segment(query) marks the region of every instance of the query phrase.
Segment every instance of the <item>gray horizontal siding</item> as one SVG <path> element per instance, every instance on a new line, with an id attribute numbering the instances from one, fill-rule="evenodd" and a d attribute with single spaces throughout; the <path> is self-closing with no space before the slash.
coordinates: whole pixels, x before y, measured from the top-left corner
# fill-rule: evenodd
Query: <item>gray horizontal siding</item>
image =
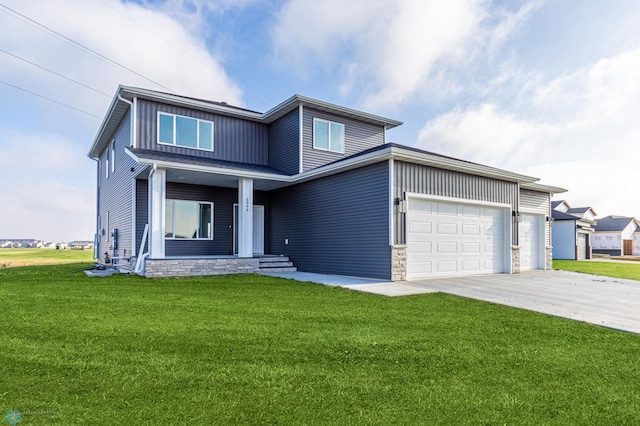
<path id="1" fill-rule="evenodd" d="M 268 127 L 264 124 L 216 114 L 144 100 L 139 100 L 137 104 L 138 124 L 138 148 L 149 149 L 166 152 L 254 164 L 268 165 Z M 214 125 L 214 152 L 159 144 L 157 142 L 157 115 L 158 111 L 212 121 Z"/>
<path id="2" fill-rule="evenodd" d="M 98 249 L 99 258 L 103 259 L 106 251 L 110 256 L 114 253 L 112 249 L 113 241 L 111 234 L 114 229 L 118 229 L 118 248 L 116 255 L 120 256 L 132 254 L 133 244 L 133 177 L 141 167 L 135 163 L 131 157 L 125 153 L 124 148 L 130 145 L 130 114 L 126 114 L 115 132 L 106 148 L 100 156 L 99 169 L 99 184 L 98 196 L 99 214 L 101 221 L 100 227 L 105 229 L 105 235 L 100 235 Z M 110 148 L 111 140 L 115 140 L 116 149 L 115 158 L 115 170 L 113 173 L 109 168 L 109 176 L 106 178 L 106 150 Z M 107 212 L 109 219 L 107 229 Z"/>
<path id="3" fill-rule="evenodd" d="M 214 240 L 175 240 L 169 239 L 165 240 L 165 256 L 196 256 L 219 255 L 233 255 L 233 204 L 238 202 L 238 191 L 234 188 L 229 188 L 171 183 L 167 183 L 166 192 L 166 198 L 171 199 L 214 202 Z M 140 179 L 137 184 L 138 191 L 137 202 L 137 232 L 139 236 L 138 241 L 141 239 L 145 224 L 148 223 L 148 182 Z M 254 191 L 254 204 L 268 206 L 268 198 L 267 193 L 260 191 Z M 267 235 L 267 220 L 265 216 L 265 235 Z"/>
<path id="4" fill-rule="evenodd" d="M 489 202 L 509 204 L 513 210 L 517 210 L 518 202 L 518 185 L 515 183 L 478 176 L 400 161 L 394 161 L 394 182 L 393 195 L 394 199 L 403 198 L 406 192 Z M 394 203 L 394 240 L 396 244 L 406 244 L 406 231 L 405 214 L 399 212 L 398 206 Z M 515 231 L 512 235 L 513 244 L 517 243 L 517 237 Z"/>
<path id="5" fill-rule="evenodd" d="M 269 142 L 268 146 L 269 150 L 269 166 L 289 174 L 295 174 L 299 172 L 299 158 L 300 154 L 299 131 L 299 110 L 295 109 L 273 123 L 269 127 Z"/>
<path id="6" fill-rule="evenodd" d="M 524 210 L 528 212 L 537 213 L 545 215 L 545 220 L 551 215 L 550 207 L 550 194 L 548 193 L 541 192 L 523 189 L 520 189 L 520 206 L 519 210 Z M 551 228 L 548 221 L 545 221 L 545 242 L 546 246 L 551 246 Z"/>
<path id="7" fill-rule="evenodd" d="M 270 192 L 270 228 L 268 249 L 270 253 L 289 255 L 300 271 L 358 276 L 391 279 L 391 250 L 389 244 L 389 204 L 388 163 L 384 162 Z M 289 245 L 284 243 L 285 238 L 289 240 Z"/>
<path id="8" fill-rule="evenodd" d="M 306 171 L 341 159 L 367 149 L 384 144 L 384 127 L 358 121 L 344 117 L 323 112 L 307 108 L 303 108 L 303 170 Z M 345 150 L 344 154 L 336 153 L 324 150 L 319 150 L 313 149 L 313 118 L 318 118 L 345 124 Z"/>

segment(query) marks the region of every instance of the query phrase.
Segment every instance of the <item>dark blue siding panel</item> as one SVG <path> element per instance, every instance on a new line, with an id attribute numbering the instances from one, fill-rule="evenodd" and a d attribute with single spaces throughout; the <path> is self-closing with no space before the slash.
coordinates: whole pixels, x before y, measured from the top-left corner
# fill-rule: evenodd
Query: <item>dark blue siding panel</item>
<path id="1" fill-rule="evenodd" d="M 389 243 L 389 167 L 387 161 L 343 173 L 270 192 L 269 221 L 270 227 L 268 248 L 270 253 L 289 255 L 300 271 L 335 274 L 391 279 L 391 251 Z M 284 242 L 285 238 L 289 240 L 288 246 Z"/>
<path id="2" fill-rule="evenodd" d="M 148 181 L 139 179 L 136 182 L 136 256 L 139 254 L 140 246 L 144 232 L 145 225 L 148 223 Z M 148 250 L 148 237 L 147 240 L 143 253 Z"/>
<path id="3" fill-rule="evenodd" d="M 269 126 L 269 166 L 277 169 L 289 174 L 295 174 L 299 172 L 299 157 L 300 153 L 299 130 L 299 111 L 297 108 L 276 121 Z"/>
<path id="4" fill-rule="evenodd" d="M 303 169 L 306 171 L 336 161 L 364 150 L 384 144 L 384 127 L 354 120 L 349 118 L 307 108 L 303 108 Z M 345 150 L 344 154 L 332 152 L 324 150 L 318 150 L 313 148 L 313 119 L 318 118 L 345 124 Z"/>
<path id="5" fill-rule="evenodd" d="M 268 165 L 268 128 L 266 124 L 180 107 L 140 99 L 137 104 L 138 112 L 138 148 L 149 149 L 173 153 L 191 155 L 222 160 L 263 165 Z M 158 111 L 212 121 L 214 125 L 214 152 L 157 144 L 157 115 Z"/>

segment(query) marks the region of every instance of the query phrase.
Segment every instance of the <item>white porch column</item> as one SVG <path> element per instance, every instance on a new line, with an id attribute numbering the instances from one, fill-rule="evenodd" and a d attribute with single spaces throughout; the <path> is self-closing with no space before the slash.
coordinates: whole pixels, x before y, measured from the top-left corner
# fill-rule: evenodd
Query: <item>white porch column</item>
<path id="1" fill-rule="evenodd" d="M 149 178 L 148 191 L 149 191 L 148 202 L 149 234 L 148 233 L 149 243 L 149 257 L 152 259 L 161 259 L 165 258 L 165 211 L 166 189 L 166 170 L 158 168 L 153 170 Z"/>
<path id="2" fill-rule="evenodd" d="M 245 258 L 249 258 L 253 256 L 253 179 L 247 178 L 239 178 L 238 189 L 238 257 Z"/>

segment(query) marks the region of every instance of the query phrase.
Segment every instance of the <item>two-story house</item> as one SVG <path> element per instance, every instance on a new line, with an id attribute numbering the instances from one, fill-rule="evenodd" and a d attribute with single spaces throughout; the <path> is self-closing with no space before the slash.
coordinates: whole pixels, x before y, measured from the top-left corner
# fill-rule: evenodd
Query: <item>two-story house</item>
<path id="1" fill-rule="evenodd" d="M 297 95 L 263 113 L 214 102 L 121 85 L 112 101 L 88 155 L 97 162 L 97 255 L 102 259 L 105 253 L 117 259 L 130 259 L 136 271 L 147 276 L 193 275 L 259 271 L 276 264 L 274 255 L 289 259 L 302 271 L 397 280 L 485 273 L 510 273 L 551 267 L 550 195 L 565 190 L 538 184 L 536 178 L 388 142 L 385 131 L 400 125 L 399 121 Z"/>

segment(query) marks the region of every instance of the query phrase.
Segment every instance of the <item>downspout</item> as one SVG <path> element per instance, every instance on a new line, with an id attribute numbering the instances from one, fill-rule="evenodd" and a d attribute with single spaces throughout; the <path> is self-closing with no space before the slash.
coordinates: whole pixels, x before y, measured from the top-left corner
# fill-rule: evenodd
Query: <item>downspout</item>
<path id="1" fill-rule="evenodd" d="M 146 227 L 147 232 L 146 235 L 143 235 L 143 240 L 141 241 L 140 252 L 144 249 L 144 244 L 147 244 L 147 251 L 138 258 L 134 272 L 139 275 L 144 267 L 144 262 L 149 256 L 150 243 L 148 245 L 148 228 L 149 224 L 147 223 Z M 150 173 L 149 172 L 148 181 L 150 182 L 157 169 L 157 165 L 158 164 L 154 163 Z M 148 221 L 149 223 L 149 218 Z"/>
<path id="2" fill-rule="evenodd" d="M 99 230 L 100 225 L 99 221 L 100 213 L 100 198 L 99 194 L 100 188 L 99 184 L 100 174 L 100 164 L 99 159 L 94 158 L 89 157 L 96 162 L 96 166 L 97 170 L 96 175 L 96 233 L 94 237 L 94 245 L 93 260 L 98 260 L 99 256 L 99 246 L 98 248 L 100 237 L 100 228 Z"/>

